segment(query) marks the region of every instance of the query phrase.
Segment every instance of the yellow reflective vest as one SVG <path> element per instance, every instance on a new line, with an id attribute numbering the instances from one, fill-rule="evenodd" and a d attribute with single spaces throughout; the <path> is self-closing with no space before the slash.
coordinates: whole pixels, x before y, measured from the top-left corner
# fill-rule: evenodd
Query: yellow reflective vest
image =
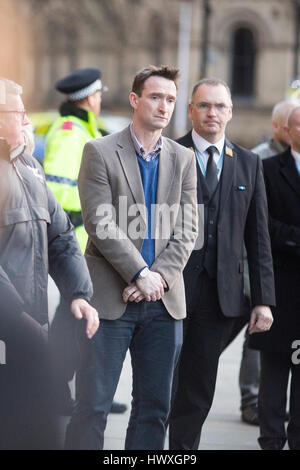
<path id="1" fill-rule="evenodd" d="M 90 111 L 87 114 L 88 120 L 86 121 L 73 115 L 64 116 L 57 119 L 53 124 L 47 133 L 46 140 L 45 156 L 43 165 L 46 176 L 47 183 L 58 201 L 65 211 L 72 213 L 78 213 L 80 217 L 81 209 L 77 181 L 81 163 L 83 148 L 88 141 L 101 135 L 97 128 L 97 122 L 95 114 Z M 86 249 L 87 235 L 82 225 L 79 225 L 76 229 L 76 233 L 82 252 Z"/>

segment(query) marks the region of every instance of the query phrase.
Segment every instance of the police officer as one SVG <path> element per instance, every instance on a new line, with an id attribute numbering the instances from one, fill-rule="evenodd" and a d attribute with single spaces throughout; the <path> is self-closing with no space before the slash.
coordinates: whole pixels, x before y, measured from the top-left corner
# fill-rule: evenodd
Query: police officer
<path id="1" fill-rule="evenodd" d="M 106 90 L 101 81 L 101 70 L 88 68 L 76 71 L 56 83 L 55 89 L 66 95 L 67 99 L 60 107 L 60 117 L 53 123 L 46 137 L 46 146 L 44 164 L 47 182 L 60 204 L 67 213 L 76 229 L 76 235 L 82 251 L 86 249 L 87 235 L 84 229 L 81 214 L 81 210 L 77 184 L 77 180 L 81 162 L 83 148 L 86 142 L 101 135 L 97 127 L 97 117 L 100 112 L 102 91 Z"/>
<path id="2" fill-rule="evenodd" d="M 78 241 L 83 253 L 87 242 L 87 236 L 83 224 L 77 182 L 84 146 L 90 140 L 101 136 L 97 124 L 97 117 L 100 113 L 102 93 L 108 89 L 101 82 L 102 73 L 99 69 L 91 68 L 84 68 L 76 71 L 58 81 L 55 86 L 56 90 L 64 94 L 67 99 L 60 106 L 60 116 L 53 124 L 47 134 L 44 164 L 47 183 L 63 208 L 68 214 L 75 228 Z M 58 400 L 61 414 L 70 414 L 72 406 L 72 402 L 67 382 L 72 379 L 76 365 L 76 357 L 74 345 L 74 323 L 63 298 L 54 317 L 51 330 L 55 356 L 65 358 L 61 368 L 61 388 Z M 126 405 L 114 402 L 111 412 L 121 413 L 126 410 Z"/>

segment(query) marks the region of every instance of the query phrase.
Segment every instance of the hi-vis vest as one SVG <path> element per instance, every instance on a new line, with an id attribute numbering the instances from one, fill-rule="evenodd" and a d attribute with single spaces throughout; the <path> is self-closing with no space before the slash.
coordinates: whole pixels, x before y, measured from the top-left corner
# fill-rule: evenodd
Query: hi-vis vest
<path id="1" fill-rule="evenodd" d="M 80 212 L 81 210 L 77 181 L 81 163 L 83 149 L 86 143 L 90 140 L 97 137 L 101 137 L 101 133 L 97 130 L 97 122 L 94 113 L 88 111 L 88 122 L 72 115 L 61 117 L 54 122 L 49 131 L 46 137 L 46 143 L 45 156 L 43 165 L 46 176 L 47 183 L 50 188 L 63 209 L 69 212 Z M 76 234 L 82 250 L 84 250 L 86 245 L 87 237 L 82 226 L 76 229 Z"/>

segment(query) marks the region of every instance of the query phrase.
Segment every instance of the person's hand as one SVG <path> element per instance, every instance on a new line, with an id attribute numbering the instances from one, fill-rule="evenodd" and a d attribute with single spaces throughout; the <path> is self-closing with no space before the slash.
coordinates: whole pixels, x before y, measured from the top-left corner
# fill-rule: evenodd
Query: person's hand
<path id="1" fill-rule="evenodd" d="M 159 273 L 154 272 L 150 271 L 148 275 L 144 278 L 137 279 L 135 282 L 138 288 L 144 296 L 146 301 L 156 301 L 162 298 L 164 294 L 164 290 L 167 286 L 164 280 Z"/>
<path id="2" fill-rule="evenodd" d="M 144 294 L 140 291 L 135 283 L 133 283 L 131 284 L 125 288 L 122 295 L 124 303 L 127 303 L 128 301 L 137 303 L 144 299 L 146 299 L 145 298 Z"/>
<path id="3" fill-rule="evenodd" d="M 90 340 L 98 329 L 100 323 L 99 316 L 97 310 L 90 305 L 86 300 L 78 298 L 73 300 L 70 307 L 71 311 L 75 318 L 79 320 L 83 318 L 87 319 L 86 332 L 87 336 Z"/>
<path id="4" fill-rule="evenodd" d="M 273 322 L 273 317 L 270 308 L 266 306 L 259 305 L 254 307 L 251 313 L 250 321 L 249 326 L 249 334 L 263 332 L 267 331 L 270 329 Z"/>

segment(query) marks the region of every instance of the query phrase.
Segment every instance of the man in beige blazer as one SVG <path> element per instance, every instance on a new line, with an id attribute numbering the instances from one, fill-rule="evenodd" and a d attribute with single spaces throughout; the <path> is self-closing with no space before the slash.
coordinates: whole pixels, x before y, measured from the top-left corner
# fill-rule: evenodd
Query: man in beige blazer
<path id="1" fill-rule="evenodd" d="M 182 320 L 186 314 L 184 287 L 182 272 L 197 239 L 196 163 L 193 152 L 160 135 L 171 119 L 176 99 L 178 70 L 167 67 L 158 68 L 151 66 L 140 71 L 135 77 L 129 99 L 133 110 L 133 120 L 129 127 L 118 133 L 91 141 L 85 146 L 79 178 L 79 187 L 84 223 L 89 236 L 86 257 L 94 286 L 93 304 L 100 312 L 101 326 L 92 341 L 86 342 L 82 334 L 82 364 L 77 375 L 78 404 L 67 431 L 66 449 L 102 449 L 107 416 L 117 386 L 126 352 L 130 349 L 133 371 L 132 409 L 125 442 L 125 449 L 163 449 L 167 418 L 169 411 L 173 371 L 182 343 Z"/>

